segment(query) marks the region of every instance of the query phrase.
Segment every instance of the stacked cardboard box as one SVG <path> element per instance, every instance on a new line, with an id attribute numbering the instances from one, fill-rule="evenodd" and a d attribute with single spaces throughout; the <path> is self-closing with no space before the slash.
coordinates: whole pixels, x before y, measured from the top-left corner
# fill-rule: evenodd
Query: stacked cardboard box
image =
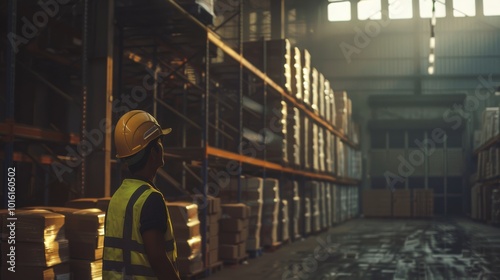
<path id="1" fill-rule="evenodd" d="M 326 137 L 327 133 L 326 132 L 327 130 L 322 127 L 319 127 L 318 142 L 318 147 L 319 153 L 317 157 L 318 157 L 319 161 L 319 171 L 324 172 L 326 171 L 326 163 L 327 159 L 326 154 Z"/>
<path id="2" fill-rule="evenodd" d="M 336 128 L 341 132 L 345 134 L 347 134 L 347 121 L 348 115 L 347 117 L 348 109 L 348 100 L 347 93 L 344 91 L 338 91 L 334 93 L 336 109 L 335 111 L 336 113 L 335 121 L 334 123 Z"/>
<path id="3" fill-rule="evenodd" d="M 261 248 L 261 239 L 260 241 L 263 204 L 263 179 L 256 177 L 241 177 L 241 202 L 250 207 L 249 226 L 248 230 L 247 251 L 254 251 Z M 221 192 L 221 201 L 224 203 L 238 203 L 238 180 L 235 179 L 230 181 L 229 187 Z"/>
<path id="4" fill-rule="evenodd" d="M 310 152 L 309 156 L 312 160 L 313 165 L 312 166 L 313 170 L 318 171 L 319 169 L 319 158 L 320 160 L 319 153 L 320 155 L 319 146 L 319 131 L 317 123 L 313 123 L 312 126 L 312 138 L 313 140 L 312 145 L 312 149 L 308 149 Z"/>
<path id="5" fill-rule="evenodd" d="M 340 138 L 335 138 L 336 151 L 336 155 L 335 157 L 337 160 L 335 165 L 337 168 L 337 175 L 341 177 L 346 177 L 345 159 L 344 144 L 341 140 Z"/>
<path id="6" fill-rule="evenodd" d="M 9 243 L 8 238 L 10 234 L 10 221 L 5 219 L 2 224 L 2 242 L 1 246 L 2 260 L 2 269 L 1 273 L 2 279 L 35 279 L 70 279 L 69 254 L 69 243 L 66 237 L 64 225 L 66 220 L 63 215 L 44 210 L 36 210 L 16 211 L 15 232 L 15 244 Z M 8 262 L 12 258 L 8 255 L 14 255 L 15 273 L 8 270 L 11 266 Z M 13 253 L 10 246 L 15 246 L 15 250 Z"/>
<path id="7" fill-rule="evenodd" d="M 246 256 L 246 249 L 247 247 L 246 242 L 248 238 L 250 207 L 240 203 L 238 204 L 222 204 L 222 217 L 220 221 L 219 248 L 219 255 L 221 259 L 227 262 L 237 262 Z"/>
<path id="8" fill-rule="evenodd" d="M 292 107 L 294 108 L 290 108 L 289 112 L 292 117 L 288 119 L 288 149 L 289 163 L 296 167 L 300 167 L 301 161 L 301 141 L 300 143 L 301 137 L 301 129 L 300 131 L 301 126 L 300 111 L 297 107 Z"/>
<path id="9" fill-rule="evenodd" d="M 303 114 L 301 115 L 302 119 L 301 122 L 303 129 L 302 131 L 301 129 L 301 142 L 303 146 L 308 148 L 302 148 L 301 151 L 302 167 L 306 169 L 310 169 L 312 166 L 311 162 L 312 160 L 313 152 L 311 148 L 310 148 L 313 143 L 312 142 L 312 124 L 307 115 Z"/>
<path id="10" fill-rule="evenodd" d="M 195 274 L 199 272 L 203 269 L 202 253 L 201 248 L 200 222 L 198 216 L 198 208 L 197 204 L 186 202 L 166 202 L 171 219 L 178 253 L 177 263 L 181 276 L 187 276 Z"/>
<path id="11" fill-rule="evenodd" d="M 411 209 L 411 191 L 406 189 L 402 190 L 393 190 L 393 197 L 392 199 L 393 203 L 392 216 L 395 217 L 407 218 L 411 217 L 412 212 Z"/>
<path id="12" fill-rule="evenodd" d="M 300 216 L 301 210 L 301 198 L 299 194 L 299 190 L 298 183 L 299 182 L 293 181 L 293 195 L 292 199 L 293 203 L 292 208 L 293 208 L 292 223 L 292 236 L 296 239 L 300 238 L 301 237 L 300 232 L 300 225 L 299 225 L 301 214 Z"/>
<path id="13" fill-rule="evenodd" d="M 198 206 L 199 215 L 201 215 L 204 208 L 206 208 L 207 216 L 207 253 L 205 259 L 205 263 L 206 267 L 210 267 L 218 263 L 219 259 L 219 221 L 222 215 L 222 211 L 220 198 L 215 197 L 211 196 L 206 196 L 206 198 L 202 195 L 193 195 L 193 203 L 196 203 Z"/>
<path id="14" fill-rule="evenodd" d="M 434 195 L 432 189 L 413 189 L 413 203 L 414 207 L 413 216 L 418 217 L 432 217 L 434 213 Z"/>
<path id="15" fill-rule="evenodd" d="M 264 201 L 262 215 L 262 219 L 261 240 L 262 246 L 271 246 L 275 245 L 278 241 L 278 227 L 279 219 L 278 221 L 280 200 L 279 191 L 279 182 L 275 179 L 267 178 L 264 180 L 263 191 L 263 195 Z"/>
<path id="16" fill-rule="evenodd" d="M 392 194 L 390 190 L 386 189 L 365 189 L 362 194 L 363 212 L 365 217 L 390 217 L 391 215 Z"/>
<path id="17" fill-rule="evenodd" d="M 288 143 L 287 139 L 288 135 L 288 128 L 287 124 L 288 114 L 288 107 L 286 101 L 281 101 L 277 102 L 274 102 L 273 111 L 272 118 L 278 118 L 280 121 L 274 122 L 273 133 L 269 130 L 264 130 L 267 152 L 267 160 L 279 163 L 288 163 Z M 275 120 L 270 119 L 268 123 Z"/>
<path id="18" fill-rule="evenodd" d="M 319 114 L 322 118 L 326 119 L 326 107 L 325 105 L 327 101 L 325 94 L 325 78 L 323 74 L 321 73 L 319 73 L 319 87 L 318 91 L 319 97 Z"/>
<path id="19" fill-rule="evenodd" d="M 290 222 L 289 221 L 289 208 L 288 201 L 283 199 L 282 199 L 280 203 L 280 207 L 279 230 L 278 229 L 279 235 L 279 241 L 280 241 L 284 242 L 289 240 L 290 236 L 289 231 Z"/>

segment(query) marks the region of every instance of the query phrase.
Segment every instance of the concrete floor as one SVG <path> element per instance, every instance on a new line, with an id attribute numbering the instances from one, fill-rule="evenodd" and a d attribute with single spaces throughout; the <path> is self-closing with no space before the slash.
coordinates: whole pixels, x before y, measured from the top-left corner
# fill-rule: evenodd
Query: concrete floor
<path id="1" fill-rule="evenodd" d="M 247 265 L 225 266 L 223 270 L 209 277 L 210 280 L 234 279 L 240 280 L 273 279 L 314 279 L 318 280 L 337 279 L 500 279 L 500 229 L 465 219 L 403 220 L 376 219 L 356 219 L 335 227 L 324 233 L 287 245 L 272 253 L 266 253 L 261 257 L 249 260 Z"/>

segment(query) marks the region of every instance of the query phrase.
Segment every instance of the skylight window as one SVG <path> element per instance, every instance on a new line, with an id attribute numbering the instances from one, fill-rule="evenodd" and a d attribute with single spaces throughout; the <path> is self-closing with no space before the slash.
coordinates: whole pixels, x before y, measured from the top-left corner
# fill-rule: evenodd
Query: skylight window
<path id="1" fill-rule="evenodd" d="M 331 21 L 347 21 L 351 20 L 351 3 L 348 1 L 344 1 L 340 2 L 333 2 L 329 4 L 328 5 L 328 20 Z"/>

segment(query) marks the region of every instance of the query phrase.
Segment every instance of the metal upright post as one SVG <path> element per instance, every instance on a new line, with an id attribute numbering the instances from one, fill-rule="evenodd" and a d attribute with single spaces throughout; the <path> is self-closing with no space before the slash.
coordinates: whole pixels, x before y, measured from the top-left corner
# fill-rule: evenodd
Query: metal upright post
<path id="1" fill-rule="evenodd" d="M 243 139 L 243 66 L 240 60 L 239 69 L 239 80 L 238 103 L 238 138 L 237 147 L 241 147 Z M 243 0 L 240 0 L 239 11 L 239 36 L 238 40 L 239 44 L 239 52 L 240 56 L 243 56 L 243 35 L 242 37 L 243 28 L 242 24 L 243 24 L 242 18 L 243 12 Z M 240 160 L 239 164 L 238 179 L 238 202 L 241 202 L 241 187 L 242 163 Z M 239 149 L 238 153 L 240 154 L 243 152 Z"/>
<path id="2" fill-rule="evenodd" d="M 267 139 L 266 135 L 267 117 L 268 106 L 267 97 L 267 92 L 268 86 L 266 82 L 264 82 L 263 89 L 263 105 L 264 109 L 263 116 L 263 123 L 264 133 L 263 137 L 264 145 L 264 154 L 263 156 L 265 161 L 267 161 Z M 268 75 L 267 74 L 267 49 L 266 40 L 263 39 L 262 45 L 263 51 L 263 68 L 264 74 Z M 265 179 L 267 174 L 266 173 L 266 169 L 264 166 L 263 171 L 263 178 Z"/>
<path id="3" fill-rule="evenodd" d="M 208 187 L 208 151 L 207 153 L 208 146 L 209 110 L 209 105 L 210 83 L 209 75 L 210 61 L 209 59 L 210 55 L 210 42 L 207 36 L 206 41 L 205 66 L 205 94 L 203 95 L 202 102 L 203 106 L 202 111 L 202 119 L 203 123 L 202 128 L 202 147 L 204 152 L 203 156 L 202 167 L 202 184 L 203 205 L 205 205 L 201 212 L 202 245 L 202 255 L 205 265 L 207 258 L 207 209 L 206 205 L 208 205 L 207 197 Z M 207 277 L 209 273 L 209 270 L 204 271 Z"/>
<path id="4" fill-rule="evenodd" d="M 14 94 L 15 92 L 15 76 L 16 64 L 15 60 L 16 56 L 16 51 L 10 41 L 7 41 L 6 64 L 6 93 L 5 116 L 6 122 L 11 122 L 12 126 L 14 122 L 15 98 Z M 8 168 L 13 166 L 14 137 L 12 129 L 7 138 L 8 139 L 5 145 L 5 155 L 4 166 L 2 172 L 4 172 L 3 196 L 4 208 L 8 208 L 8 201 L 7 197 L 8 189 L 7 179 Z M 9 0 L 8 5 L 7 20 L 8 34 L 16 34 L 17 10 L 17 0 Z"/>
<path id="5" fill-rule="evenodd" d="M 87 108 L 88 86 L 88 79 L 87 75 L 88 67 L 88 43 L 89 39 L 88 32 L 89 10 L 89 0 L 84 0 L 83 7 L 83 19 L 82 42 L 82 65 L 81 69 L 82 81 L 82 103 L 81 110 L 82 114 L 81 121 L 81 127 L 80 140 L 81 142 L 85 141 L 86 136 L 87 124 Z M 80 194 L 83 198 L 85 195 L 86 157 L 82 157 L 80 169 Z"/>

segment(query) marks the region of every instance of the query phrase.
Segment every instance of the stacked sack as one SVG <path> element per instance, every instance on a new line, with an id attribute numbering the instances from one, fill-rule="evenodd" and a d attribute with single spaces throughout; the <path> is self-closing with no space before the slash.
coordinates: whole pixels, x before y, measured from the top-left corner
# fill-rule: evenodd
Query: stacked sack
<path id="1" fill-rule="evenodd" d="M 263 203 L 263 179 L 255 177 L 241 177 L 241 202 L 250 207 L 248 234 L 247 245 L 247 251 L 255 251 L 261 248 L 261 239 L 260 241 L 261 226 Z M 238 203 L 238 180 L 231 180 L 229 188 L 221 192 L 221 199 L 223 203 Z"/>
<path id="2" fill-rule="evenodd" d="M 210 267 L 218 263 L 219 259 L 219 221 L 221 217 L 222 213 L 220 198 L 213 197 L 211 196 L 207 196 L 206 199 L 201 195 L 194 195 L 193 199 L 196 204 L 197 202 L 199 214 L 200 216 L 204 208 L 206 208 L 207 216 L 207 253 L 205 259 L 205 263 L 206 267 Z"/>
<path id="3" fill-rule="evenodd" d="M 249 222 L 250 208 L 244 204 L 240 203 L 238 204 L 221 204 L 222 212 L 222 216 L 220 221 L 219 242 L 219 255 L 222 260 L 232 263 L 237 262 L 246 256 L 246 241 L 248 238 L 248 230 Z"/>
<path id="4" fill-rule="evenodd" d="M 167 202 L 167 205 L 171 220 L 178 254 L 177 263 L 180 275 L 183 276 L 189 276 L 197 273 L 203 270 L 203 266 L 201 246 L 200 223 L 198 216 L 198 205 L 188 202 Z"/>
<path id="5" fill-rule="evenodd" d="M 7 220 L 9 212 L 3 211 L 2 216 L 2 231 L 1 258 L 2 260 L 1 279 L 23 280 L 28 279 L 32 280 L 43 279 L 62 279 L 69 280 L 71 276 L 69 262 L 69 243 L 66 238 L 65 229 L 65 216 L 45 210 L 38 209 L 36 210 L 16 210 L 14 217 L 18 219 L 14 221 Z M 11 234 L 11 229 L 14 229 L 16 239 L 8 239 Z M 13 268 L 16 272 L 11 272 Z M 15 225 L 15 229 L 11 226 Z"/>
<path id="6" fill-rule="evenodd" d="M 293 215 L 294 216 L 290 215 L 292 220 L 292 231 L 291 233 L 295 240 L 296 239 L 300 238 L 300 226 L 299 226 L 301 206 L 301 199 L 299 193 L 299 191 L 298 182 L 294 181 L 293 180 L 292 189 L 293 194 L 292 199 L 292 206 L 291 204 L 289 208 L 293 208 Z"/>
<path id="7" fill-rule="evenodd" d="M 305 207 L 304 208 L 304 222 L 305 226 L 304 230 L 305 234 L 307 234 L 311 233 L 311 202 L 309 197 L 305 197 L 304 200 Z"/>
<path id="8" fill-rule="evenodd" d="M 275 245 L 278 241 L 278 220 L 280 200 L 279 197 L 279 183 L 277 179 L 272 179 L 266 178 L 264 181 L 263 195 L 264 199 L 262 217 L 262 221 L 261 238 L 262 246 L 271 246 Z"/>

